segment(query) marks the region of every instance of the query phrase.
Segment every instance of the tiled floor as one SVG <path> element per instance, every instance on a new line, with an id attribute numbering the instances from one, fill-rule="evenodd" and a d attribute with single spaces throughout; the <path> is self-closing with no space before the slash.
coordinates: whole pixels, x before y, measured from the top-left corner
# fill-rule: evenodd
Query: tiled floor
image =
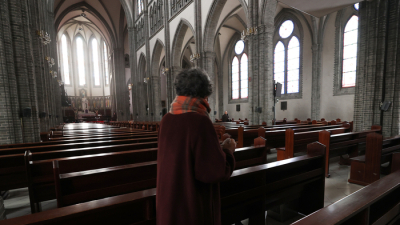
<path id="1" fill-rule="evenodd" d="M 325 206 L 333 203 L 362 188 L 363 186 L 348 183 L 347 181 L 349 173 L 349 166 L 342 166 L 338 164 L 339 157 L 330 159 L 330 170 L 331 178 L 326 178 L 325 189 Z M 12 190 L 11 189 L 9 198 L 4 201 L 6 212 L 6 216 L 8 219 L 30 214 L 30 210 L 28 192 L 27 188 L 20 189 Z M 301 216 L 297 217 L 283 223 L 278 222 L 273 220 L 274 219 L 267 218 L 267 225 L 280 225 L 289 224 L 301 218 Z M 53 200 L 42 203 L 42 209 L 47 210 L 56 208 L 56 202 L 57 201 Z M 268 154 L 268 162 L 276 161 L 276 152 L 271 153 L 273 154 Z M 243 225 L 248 225 L 248 221 L 242 221 Z"/>

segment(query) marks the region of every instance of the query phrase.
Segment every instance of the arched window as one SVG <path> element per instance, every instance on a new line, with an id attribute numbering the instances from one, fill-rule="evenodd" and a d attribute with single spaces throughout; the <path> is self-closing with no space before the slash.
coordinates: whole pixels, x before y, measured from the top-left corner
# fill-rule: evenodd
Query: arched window
<path id="1" fill-rule="evenodd" d="M 282 84 L 282 94 L 293 94 L 301 92 L 300 91 L 300 41 L 295 32 L 295 26 L 294 22 L 290 20 L 286 20 L 280 25 L 278 32 L 278 41 L 275 47 L 274 54 L 274 77 L 275 81 Z"/>
<path id="2" fill-rule="evenodd" d="M 70 66 L 69 59 L 68 46 L 67 42 L 67 38 L 65 34 L 63 35 L 62 36 L 61 42 L 62 48 L 61 46 L 62 52 L 62 63 L 64 82 L 66 85 L 70 85 L 70 79 L 69 64 Z"/>
<path id="3" fill-rule="evenodd" d="M 104 66 L 105 80 L 105 84 L 108 85 L 109 83 L 109 76 L 108 65 L 109 67 L 108 62 L 108 50 L 107 46 L 105 42 L 103 42 L 104 58 Z"/>
<path id="4" fill-rule="evenodd" d="M 78 72 L 79 80 L 79 84 L 80 86 L 84 86 L 86 83 L 85 64 L 84 47 L 84 43 L 82 38 L 81 37 L 77 37 L 76 41 L 77 53 Z"/>
<path id="5" fill-rule="evenodd" d="M 232 61 L 232 73 L 231 77 L 232 85 L 232 98 L 233 100 L 242 99 L 247 99 L 248 97 L 248 58 L 246 54 L 247 53 L 244 53 L 245 48 L 245 44 L 244 41 L 240 40 L 236 43 L 234 51 L 235 54 L 234 57 Z"/>
<path id="6" fill-rule="evenodd" d="M 143 11 L 144 7 L 143 0 L 139 0 L 137 1 L 138 9 L 138 14 L 140 15 Z"/>
<path id="7" fill-rule="evenodd" d="M 94 38 L 92 41 L 92 53 L 93 71 L 94 85 L 96 86 L 100 86 L 100 78 L 99 61 L 99 53 L 98 48 L 99 48 L 97 40 Z"/>
<path id="8" fill-rule="evenodd" d="M 353 15 L 348 21 L 344 29 L 343 35 L 343 39 L 342 72 L 342 88 L 354 87 L 356 82 L 357 59 L 358 41 L 358 24 L 359 26 L 358 16 Z M 358 7 L 355 6 L 355 9 L 358 9 Z"/>

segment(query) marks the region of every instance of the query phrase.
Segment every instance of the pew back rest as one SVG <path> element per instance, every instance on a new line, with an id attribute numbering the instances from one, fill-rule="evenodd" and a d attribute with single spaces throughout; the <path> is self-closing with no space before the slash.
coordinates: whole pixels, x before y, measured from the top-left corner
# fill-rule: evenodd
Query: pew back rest
<path id="1" fill-rule="evenodd" d="M 58 207 L 66 206 L 94 200 L 128 193 L 153 188 L 155 188 L 157 171 L 157 161 L 143 163 L 120 166 L 98 169 L 79 172 L 60 174 L 59 172 L 58 161 L 54 161 L 53 164 L 55 180 L 57 201 Z"/>
<path id="2" fill-rule="evenodd" d="M 375 182 L 352 194 L 296 222 L 292 225 L 313 225 L 322 224 L 326 225 L 341 224 L 392 224 L 393 220 L 399 215 L 398 210 L 400 203 L 400 199 L 399 195 L 400 191 L 400 171 L 397 171 Z"/>

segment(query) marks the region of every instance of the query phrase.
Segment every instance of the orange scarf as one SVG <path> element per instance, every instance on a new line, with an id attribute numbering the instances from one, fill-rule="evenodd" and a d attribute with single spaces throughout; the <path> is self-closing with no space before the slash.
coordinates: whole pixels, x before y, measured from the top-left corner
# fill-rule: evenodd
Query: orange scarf
<path id="1" fill-rule="evenodd" d="M 211 110 L 208 103 L 205 99 L 201 98 L 196 98 L 185 96 L 177 96 L 174 101 L 171 105 L 170 113 L 173 114 L 181 114 L 189 112 L 195 112 L 208 116 Z"/>

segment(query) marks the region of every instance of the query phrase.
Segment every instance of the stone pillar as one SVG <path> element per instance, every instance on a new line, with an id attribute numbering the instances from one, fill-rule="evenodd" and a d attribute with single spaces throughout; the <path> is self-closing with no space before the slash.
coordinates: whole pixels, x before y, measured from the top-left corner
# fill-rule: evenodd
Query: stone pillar
<path id="1" fill-rule="evenodd" d="M 165 47 L 165 67 L 169 69 L 169 71 L 165 74 L 167 79 L 167 94 L 166 107 L 168 111 L 169 111 L 173 96 L 171 91 L 172 89 L 171 85 L 172 85 L 171 81 L 173 81 L 171 78 L 173 73 L 172 72 L 173 70 L 171 62 L 171 55 L 170 38 L 169 17 L 169 7 L 170 1 L 164 1 L 164 21 Z"/>
<path id="2" fill-rule="evenodd" d="M 400 42 L 399 32 L 400 32 L 399 24 L 400 20 L 399 6 L 400 0 L 389 0 L 387 1 L 379 0 L 368 2 L 361 2 L 359 11 L 360 15 L 359 34 L 359 45 L 355 100 L 354 125 L 356 131 L 370 129 L 371 125 L 378 124 L 382 125 L 382 130 L 385 137 L 393 136 L 399 134 L 400 99 L 400 93 L 399 89 L 400 81 L 400 70 L 398 67 L 398 56 L 400 52 L 398 46 Z M 392 102 L 391 107 L 385 112 L 380 110 L 381 102 L 388 101 Z"/>
<path id="3" fill-rule="evenodd" d="M 268 122 L 266 123 L 271 124 L 274 117 L 273 107 L 274 105 L 274 98 L 273 93 L 274 89 L 273 84 L 274 84 L 273 71 L 273 62 L 274 54 L 273 37 L 275 28 L 273 22 L 259 26 L 258 30 L 259 52 L 260 89 L 260 92 L 259 92 L 262 111 L 260 119 L 258 122 L 259 125 L 263 122 Z M 256 124 L 257 121 L 253 122 Z"/>
<path id="4" fill-rule="evenodd" d="M 215 60 L 216 56 L 215 52 L 204 52 L 202 53 L 201 54 L 201 59 L 203 63 L 203 69 L 207 72 L 209 76 L 211 81 L 214 81 L 215 79 Z M 211 88 L 213 89 L 213 93 L 212 95 L 208 97 L 208 102 L 210 106 L 211 109 L 210 116 L 211 121 L 214 121 L 215 117 L 214 112 L 215 111 L 217 110 L 216 101 L 217 94 L 216 91 L 216 87 L 214 86 Z"/>
<path id="5" fill-rule="evenodd" d="M 17 81 L 15 73 L 13 42 L 13 37 L 11 33 L 11 20 L 10 22 L 11 15 L 9 9 L 9 0 L 0 0 L 0 36 L 2 37 L 0 40 L 0 105 L 1 103 L 0 112 L 1 119 L 0 122 L 0 131 L 2 135 L 0 137 L 0 144 L 10 144 L 23 142 L 21 123 L 19 117 L 20 110 L 19 103 L 17 85 Z"/>
<path id="6" fill-rule="evenodd" d="M 155 90 L 152 89 L 154 89 L 153 80 L 151 77 L 151 63 L 150 46 L 149 39 L 150 35 L 149 22 L 150 20 L 147 6 L 146 2 L 145 7 L 143 13 L 144 25 L 145 23 L 144 31 L 146 55 L 146 74 L 145 78 L 148 78 L 147 86 L 146 93 L 146 98 L 148 106 L 148 111 L 146 111 L 145 117 L 144 121 L 154 121 L 155 109 L 154 96 Z"/>
<path id="7" fill-rule="evenodd" d="M 151 76 L 151 83 L 153 91 L 151 94 L 152 94 L 153 104 L 153 113 L 154 113 L 153 117 L 153 121 L 160 121 L 161 117 L 160 115 L 161 111 L 161 93 L 160 80 L 160 76 Z"/>
<path id="8" fill-rule="evenodd" d="M 124 49 L 122 48 L 115 48 L 113 52 L 114 58 L 113 56 L 114 64 L 114 71 L 115 93 L 116 107 L 117 117 L 118 121 L 127 121 L 129 117 L 129 113 L 128 88 L 126 87 L 125 76 Z"/>
<path id="9" fill-rule="evenodd" d="M 314 120 L 319 120 L 320 118 L 320 106 L 321 102 L 320 98 L 321 92 L 320 90 L 321 84 L 319 69 L 320 48 L 320 45 L 315 43 L 312 47 L 312 58 L 313 56 L 312 62 L 312 66 L 313 70 L 312 75 L 312 86 L 311 107 L 311 119 Z"/>
<path id="10" fill-rule="evenodd" d="M 137 65 L 137 61 L 136 44 L 135 46 L 136 40 L 135 30 L 133 27 L 129 27 L 128 30 L 128 35 L 130 51 L 130 57 L 131 75 L 132 91 L 132 97 L 131 102 L 133 110 L 133 119 L 136 121 L 138 119 L 136 115 L 137 115 L 138 111 L 138 96 L 137 92 L 138 88 L 138 80 Z"/>
<path id="11" fill-rule="evenodd" d="M 44 57 L 42 49 L 42 45 L 36 33 L 40 28 L 40 23 L 38 3 L 37 0 L 32 0 L 34 1 L 29 1 L 31 17 L 31 33 L 33 53 L 34 62 L 35 70 L 36 90 L 37 102 L 37 111 L 39 114 L 47 111 L 45 107 L 45 96 L 44 77 L 43 79 L 44 73 L 43 69 L 44 65 Z M 40 132 L 45 132 L 49 130 L 48 117 L 39 118 L 40 124 Z"/>

